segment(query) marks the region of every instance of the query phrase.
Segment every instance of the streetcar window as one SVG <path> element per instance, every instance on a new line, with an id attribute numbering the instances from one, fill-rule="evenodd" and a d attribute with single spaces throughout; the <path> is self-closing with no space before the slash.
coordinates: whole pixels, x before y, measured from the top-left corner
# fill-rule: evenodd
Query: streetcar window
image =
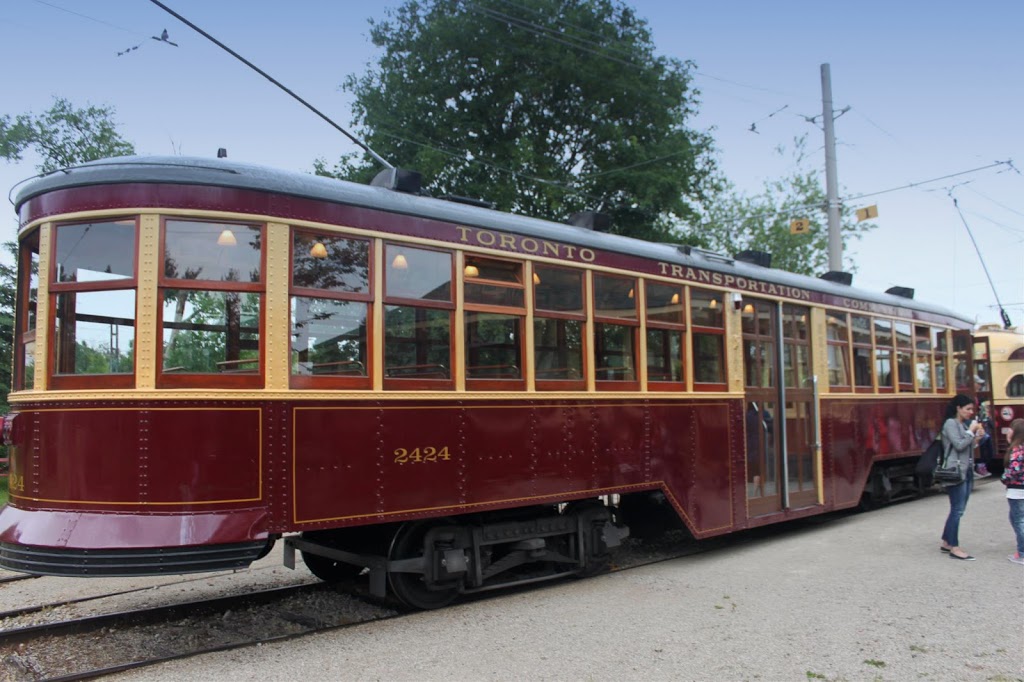
<path id="1" fill-rule="evenodd" d="M 935 378 L 935 387 L 937 390 L 944 391 L 948 388 L 948 344 L 946 331 L 941 329 L 932 328 L 932 344 L 934 348 Z"/>
<path id="2" fill-rule="evenodd" d="M 896 353 L 896 360 L 899 390 L 903 392 L 914 392 L 914 371 L 913 366 L 911 324 L 903 322 L 896 322 L 894 326 L 897 352 Z"/>
<path id="3" fill-rule="evenodd" d="M 96 384 L 101 376 L 103 386 L 128 388 L 132 386 L 135 354 L 136 282 L 136 220 L 128 219 L 59 225 L 54 229 L 53 278 L 49 288 L 53 301 L 53 346 L 51 355 L 52 383 L 53 388 L 86 388 Z"/>
<path id="4" fill-rule="evenodd" d="M 1011 377 L 1008 381 L 1006 388 L 1006 393 L 1008 397 L 1016 398 L 1020 398 L 1024 397 L 1024 374 L 1018 374 Z"/>
<path id="5" fill-rule="evenodd" d="M 683 287 L 676 285 L 668 285 L 648 281 L 645 285 L 645 297 L 647 328 L 647 374 L 648 382 L 682 382 L 684 361 L 683 353 L 685 324 L 684 295 Z"/>
<path id="6" fill-rule="evenodd" d="M 164 374 L 258 374 L 260 370 L 259 343 L 259 322 L 262 296 L 257 293 L 210 290 L 176 289 L 165 288 L 162 293 L 162 326 L 163 360 L 162 370 Z"/>
<path id="7" fill-rule="evenodd" d="M 933 384 L 932 380 L 933 366 L 932 342 L 931 329 L 924 325 L 914 325 L 914 342 L 915 352 L 914 357 L 916 382 L 918 390 L 928 391 L 932 390 Z"/>
<path id="8" fill-rule="evenodd" d="M 809 342 L 809 311 L 806 307 L 784 304 L 782 309 L 783 317 L 783 328 L 784 372 L 785 386 L 792 388 L 804 388 L 809 386 L 811 382 L 811 376 Z"/>
<path id="9" fill-rule="evenodd" d="M 850 387 L 849 359 L 849 327 L 847 314 L 833 311 L 826 311 L 827 360 L 829 383 L 830 387 Z"/>
<path id="10" fill-rule="evenodd" d="M 871 322 L 870 318 L 858 315 L 851 315 L 851 327 L 853 346 L 853 374 L 854 384 L 857 389 L 869 389 L 873 387 L 872 339 Z"/>
<path id="11" fill-rule="evenodd" d="M 586 317 L 583 288 L 583 275 L 581 271 L 560 267 L 536 265 L 532 277 L 535 313 L 534 320 L 534 354 L 536 389 L 541 390 L 579 390 L 585 388 L 584 358 L 583 354 Z"/>
<path id="12" fill-rule="evenodd" d="M 874 319 L 875 347 L 875 367 L 879 390 L 890 393 L 894 387 L 893 363 L 893 341 L 892 324 L 891 320 Z"/>
<path id="13" fill-rule="evenodd" d="M 167 219 L 164 228 L 164 251 L 163 274 L 166 279 L 197 281 L 238 282 L 261 282 L 261 254 L 262 232 L 260 227 L 240 224 L 178 220 Z"/>
<path id="14" fill-rule="evenodd" d="M 371 246 L 368 240 L 351 238 L 335 234 L 295 230 L 292 236 L 290 385 L 294 388 L 369 388 L 370 366 L 368 333 L 372 299 L 370 274 Z"/>
<path id="15" fill-rule="evenodd" d="M 384 307 L 384 387 L 418 389 L 452 388 L 452 323 L 454 306 L 452 296 L 453 253 L 417 248 L 401 244 L 386 244 L 384 249 L 385 271 L 385 299 L 389 304 Z"/>
<path id="16" fill-rule="evenodd" d="M 261 226 L 230 222 L 168 219 L 163 224 L 163 259 L 160 285 L 162 358 L 158 387 L 220 386 L 257 388 L 262 385 L 261 326 L 264 287 L 262 277 L 264 232 Z"/>
<path id="17" fill-rule="evenodd" d="M 403 245 L 387 244 L 385 248 L 385 284 L 386 294 L 389 299 L 399 299 L 452 302 L 452 253 L 416 248 Z"/>
<path id="18" fill-rule="evenodd" d="M 384 313 L 384 367 L 385 379 L 416 379 L 451 380 L 451 311 L 409 306 L 386 306 Z"/>
<path id="19" fill-rule="evenodd" d="M 775 326 L 777 305 L 769 301 L 753 300 L 747 302 L 743 308 L 741 325 L 743 340 L 745 380 L 745 386 L 752 388 L 767 388 L 776 386 L 778 363 Z M 792 367 L 787 360 L 787 368 Z"/>
<path id="20" fill-rule="evenodd" d="M 523 263 L 516 261 L 509 261 L 466 255 L 463 270 L 465 314 L 465 361 L 467 388 L 508 390 L 525 388 L 522 349 L 522 339 L 525 321 L 525 291 L 523 283 Z"/>
<path id="21" fill-rule="evenodd" d="M 636 299 L 637 279 L 594 273 L 594 309 L 595 379 L 599 381 L 618 382 L 636 382 L 636 352 L 638 323 Z"/>
<path id="22" fill-rule="evenodd" d="M 368 377 L 368 304 L 363 302 L 311 297 L 291 297 L 291 374 L 307 377 Z M 299 383 L 295 387 L 317 386 Z"/>
<path id="23" fill-rule="evenodd" d="M 724 293 L 695 289 L 690 289 L 690 321 L 692 328 L 691 338 L 694 376 L 693 381 L 698 384 L 725 384 L 725 355 L 723 305 Z"/>
<path id="24" fill-rule="evenodd" d="M 369 264 L 370 244 L 368 240 L 354 239 L 330 234 L 297 232 L 293 234 L 292 257 L 292 285 L 294 289 L 313 289 L 319 294 L 323 292 L 368 294 L 370 290 L 370 268 Z"/>
<path id="25" fill-rule="evenodd" d="M 23 238 L 20 246 L 16 311 L 16 322 L 14 330 L 14 339 L 16 346 L 14 356 L 14 390 L 29 390 L 35 387 L 35 345 L 39 280 L 39 230 L 37 229 Z"/>
<path id="26" fill-rule="evenodd" d="M 115 290 L 59 293 L 55 295 L 55 341 L 53 356 L 55 361 L 54 372 L 59 375 L 99 374 L 130 374 L 134 372 L 135 290 Z M 125 313 L 130 317 L 114 317 L 110 311 Z"/>

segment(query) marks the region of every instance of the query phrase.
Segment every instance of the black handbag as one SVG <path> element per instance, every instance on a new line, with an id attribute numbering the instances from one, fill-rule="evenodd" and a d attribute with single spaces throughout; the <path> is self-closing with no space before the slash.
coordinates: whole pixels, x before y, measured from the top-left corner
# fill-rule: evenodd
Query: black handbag
<path id="1" fill-rule="evenodd" d="M 932 474 L 933 481 L 943 486 L 951 486 L 961 484 L 965 479 L 965 472 L 959 460 L 955 460 L 951 465 L 948 461 L 948 451 L 946 451 L 942 462 L 937 465 Z"/>

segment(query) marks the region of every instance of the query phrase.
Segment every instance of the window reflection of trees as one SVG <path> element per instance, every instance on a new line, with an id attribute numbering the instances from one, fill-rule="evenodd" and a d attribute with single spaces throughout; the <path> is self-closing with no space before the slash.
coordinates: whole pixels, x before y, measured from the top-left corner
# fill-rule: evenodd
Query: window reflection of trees
<path id="1" fill-rule="evenodd" d="M 211 374 L 215 373 L 256 374 L 260 371 L 259 358 L 262 267 L 261 258 L 262 228 L 233 223 L 167 220 L 164 231 L 163 287 L 161 293 L 163 305 L 163 372 L 167 374 L 182 373 Z"/>

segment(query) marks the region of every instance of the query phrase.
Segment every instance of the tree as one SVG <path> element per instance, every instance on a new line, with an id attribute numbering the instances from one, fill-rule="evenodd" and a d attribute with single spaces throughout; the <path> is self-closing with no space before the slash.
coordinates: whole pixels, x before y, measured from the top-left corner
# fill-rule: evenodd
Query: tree
<path id="1" fill-rule="evenodd" d="M 525 0 L 513 3 L 502 0 L 408 0 L 384 21 L 371 24 L 371 40 L 384 51 L 375 67 L 362 76 L 348 76 L 343 87 L 355 95 L 354 118 L 369 146 L 400 165 L 422 171 L 428 192 L 485 198 L 500 209 L 561 221 L 578 210 L 597 210 L 611 215 L 613 232 L 653 240 L 671 240 L 674 222 L 695 216 L 694 205 L 704 198 L 705 182 L 715 168 L 710 135 L 687 127 L 699 104 L 691 83 L 693 63 L 657 56 L 646 22 L 617 0 Z M 316 164 L 317 172 L 365 182 L 378 170 L 368 158 L 349 155 L 331 169 L 321 158 Z"/>
<path id="2" fill-rule="evenodd" d="M 25 150 L 30 149 L 36 152 L 41 160 L 38 169 L 44 173 L 84 162 L 115 156 L 134 154 L 134 146 L 122 138 L 113 119 L 114 112 L 113 108 L 89 106 L 84 109 L 77 109 L 66 99 L 57 97 L 50 109 L 39 115 L 27 114 L 0 116 L 0 157 L 10 161 L 20 161 Z"/>
<path id="3" fill-rule="evenodd" d="M 820 170 L 807 168 L 806 137 L 795 139 L 792 154 L 796 169 L 787 177 L 766 182 L 761 193 L 754 196 L 743 195 L 728 181 L 719 176 L 716 189 L 708 203 L 705 215 L 699 226 L 689 231 L 693 243 L 724 254 L 735 254 L 743 250 L 752 249 L 772 253 L 772 267 L 807 275 L 820 274 L 828 269 L 828 239 L 825 209 L 827 204 Z M 841 234 L 845 245 L 851 239 L 858 240 L 868 231 L 877 227 L 871 223 L 859 223 L 854 220 L 851 207 L 841 208 Z M 805 234 L 790 234 L 790 222 L 795 218 L 809 219 L 811 229 Z M 856 270 L 850 259 L 846 258 L 845 271 Z M 779 147 L 779 154 L 786 154 L 786 149 Z"/>
<path id="4" fill-rule="evenodd" d="M 84 109 L 76 109 L 67 99 L 57 97 L 50 109 L 41 114 L 0 115 L 0 157 L 9 161 L 20 161 L 24 152 L 29 149 L 38 155 L 40 162 L 37 167 L 40 172 L 48 172 L 86 161 L 135 153 L 132 144 L 123 139 L 116 129 L 112 108 L 88 106 Z M 7 395 L 10 390 L 14 327 L 16 285 L 16 266 L 0 264 L 0 410 L 7 412 Z M 4 245 L 13 255 L 13 261 L 17 263 L 17 245 L 11 242 Z"/>

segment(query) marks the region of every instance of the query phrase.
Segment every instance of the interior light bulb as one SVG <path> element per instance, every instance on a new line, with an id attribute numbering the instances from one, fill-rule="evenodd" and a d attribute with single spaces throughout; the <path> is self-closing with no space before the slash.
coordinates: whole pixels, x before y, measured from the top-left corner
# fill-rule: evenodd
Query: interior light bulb
<path id="1" fill-rule="evenodd" d="M 323 243 L 319 241 L 317 241 L 310 250 L 310 255 L 315 258 L 322 259 L 326 258 L 328 255 L 327 249 Z"/>
<path id="2" fill-rule="evenodd" d="M 223 246 L 233 246 L 237 244 L 237 241 L 233 233 L 230 229 L 224 229 L 217 239 L 217 244 Z"/>
<path id="3" fill-rule="evenodd" d="M 404 254 L 398 253 L 394 258 L 391 264 L 393 269 L 402 270 L 408 269 L 408 263 Z"/>

